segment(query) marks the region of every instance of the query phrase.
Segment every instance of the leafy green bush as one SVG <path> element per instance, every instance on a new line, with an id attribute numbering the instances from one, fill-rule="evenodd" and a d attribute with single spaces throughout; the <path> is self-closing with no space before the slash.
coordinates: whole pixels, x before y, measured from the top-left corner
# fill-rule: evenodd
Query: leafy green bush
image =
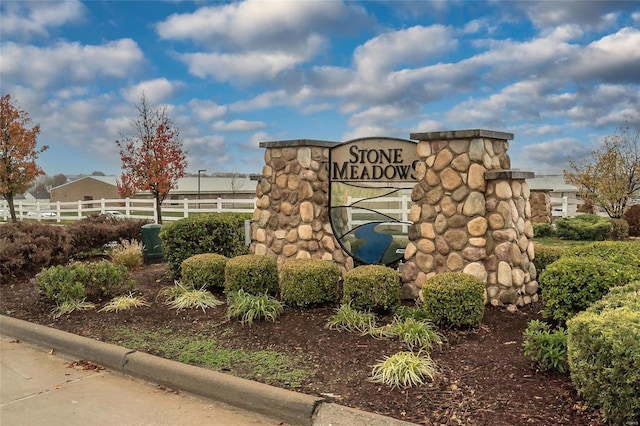
<path id="1" fill-rule="evenodd" d="M 613 219 L 609 219 L 612 226 L 610 234 L 609 239 L 616 241 L 621 241 L 626 240 L 629 236 L 629 225 L 625 219 L 615 219 L 611 218 Z"/>
<path id="2" fill-rule="evenodd" d="M 547 223 L 533 223 L 534 237 L 552 237 L 556 235 L 556 232 L 553 224 Z"/>
<path id="3" fill-rule="evenodd" d="M 192 256 L 182 261 L 181 270 L 182 283 L 193 288 L 224 288 L 224 274 L 225 268 L 228 258 L 222 255 L 213 253 L 206 253 Z"/>
<path id="4" fill-rule="evenodd" d="M 279 284 L 277 264 L 275 259 L 265 256 L 251 254 L 234 257 L 228 260 L 225 269 L 225 293 L 229 294 L 241 289 L 248 293 L 255 295 L 265 293 L 272 295 L 276 295 L 279 288 Z"/>
<path id="5" fill-rule="evenodd" d="M 567 339 L 565 330 L 561 328 L 551 331 L 549 324 L 537 320 L 533 320 L 528 323 L 527 329 L 523 332 L 524 342 L 523 340 L 524 355 L 529 357 L 536 362 L 542 371 L 553 370 L 563 373 L 568 370 L 567 359 Z"/>
<path id="6" fill-rule="evenodd" d="M 104 298 L 111 298 L 133 288 L 133 283 L 127 280 L 128 269 L 122 265 L 117 266 L 108 261 L 103 261 L 85 264 L 77 262 L 66 266 L 59 265 L 48 268 L 36 276 L 35 284 L 45 297 L 59 305 L 63 302 L 73 300 L 77 301 L 87 299 L 94 302 L 100 301 Z"/>
<path id="7" fill-rule="evenodd" d="M 332 330 L 354 332 L 362 334 L 368 334 L 375 326 L 375 314 L 368 312 L 361 312 L 352 308 L 350 304 L 344 304 L 340 306 L 335 315 L 330 317 L 325 327 Z"/>
<path id="8" fill-rule="evenodd" d="M 640 342 L 640 307 L 636 304 L 619 304 L 620 293 L 617 292 L 603 298 L 604 304 L 597 309 L 590 308 L 578 314 L 567 322 L 567 332 L 568 360 L 572 381 L 577 390 L 591 406 L 601 409 L 606 421 L 618 425 L 632 424 L 640 418 Z M 618 301 L 611 303 L 611 309 L 607 308 L 609 297 Z"/>
<path id="9" fill-rule="evenodd" d="M 31 222 L 18 222 L 16 223 L 6 223 L 0 227 L 0 285 L 22 279 L 30 278 L 43 269 L 53 265 L 66 263 L 74 252 L 74 248 L 72 244 L 72 237 L 67 231 L 66 227 L 56 226 Z"/>
<path id="10" fill-rule="evenodd" d="M 336 263 L 318 259 L 298 259 L 286 262 L 281 266 L 280 275 L 280 298 L 285 304 L 296 306 L 308 306 L 314 304 L 319 304 L 325 302 L 335 302 L 338 298 L 338 286 L 341 274 L 339 268 Z"/>
<path id="11" fill-rule="evenodd" d="M 405 388 L 423 384 L 426 379 L 433 379 L 437 373 L 437 369 L 434 362 L 428 354 L 408 352 L 400 352 L 388 357 L 387 357 L 373 366 L 372 373 L 368 380 L 371 382 L 384 384 L 394 388 L 398 387 Z"/>
<path id="12" fill-rule="evenodd" d="M 623 216 L 627 223 L 629 227 L 629 236 L 636 237 L 640 237 L 640 204 L 635 204 L 637 205 L 630 206 L 625 212 Z"/>
<path id="13" fill-rule="evenodd" d="M 379 265 L 365 265 L 356 267 L 345 274 L 343 285 L 343 303 L 350 303 L 355 310 L 365 311 L 375 310 L 384 311 L 392 310 L 400 304 L 401 292 L 400 282 L 398 273 L 393 269 Z"/>
<path id="14" fill-rule="evenodd" d="M 563 257 L 546 268 L 539 277 L 541 291 L 545 306 L 542 312 L 545 317 L 553 319 L 563 323 L 602 297 L 613 287 L 626 284 L 640 278 L 640 268 L 635 266 L 607 261 L 595 256 L 586 256 L 578 257 Z"/>
<path id="15" fill-rule="evenodd" d="M 244 213 L 214 213 L 205 215 L 199 215 L 163 225 L 159 235 L 162 242 L 164 257 L 166 263 L 175 278 L 180 278 L 181 265 L 184 260 L 196 254 L 215 253 L 223 255 L 229 258 L 239 255 L 245 254 L 247 250 L 244 239 L 244 221 L 251 219 L 251 215 Z"/>
<path id="16" fill-rule="evenodd" d="M 417 306 L 398 306 L 394 312 L 394 317 L 401 319 L 407 319 L 411 318 L 420 321 L 428 320 L 428 316 L 424 310 Z"/>
<path id="17" fill-rule="evenodd" d="M 420 298 L 423 302 L 422 308 L 426 313 L 428 318 L 433 321 L 436 325 L 448 327 L 479 327 L 484 313 L 484 299 L 485 285 L 483 281 L 471 275 L 457 272 L 449 272 L 434 276 L 425 282 L 420 292 Z"/>
<path id="18" fill-rule="evenodd" d="M 254 320 L 264 319 L 274 322 L 283 311 L 283 306 L 279 301 L 267 294 L 254 295 L 246 292 L 241 289 L 228 294 L 228 307 L 227 314 L 228 318 L 239 318 L 243 324 L 247 324 L 251 326 Z"/>
<path id="19" fill-rule="evenodd" d="M 585 214 L 570 218 L 560 218 L 555 221 L 555 226 L 558 237 L 562 239 L 569 240 L 603 241 L 610 235 L 612 226 L 609 219 L 590 214 Z"/>
<path id="20" fill-rule="evenodd" d="M 638 310 L 640 310 L 640 281 L 634 281 L 624 285 L 611 288 L 609 292 L 601 299 L 591 305 L 588 309 L 591 312 L 598 314 L 605 310 L 612 310 L 624 306 L 628 306 Z"/>
<path id="21" fill-rule="evenodd" d="M 567 248 L 559 246 L 548 246 L 540 244 L 534 244 L 534 248 L 535 256 L 533 262 L 536 268 L 537 273 L 539 274 L 546 269 L 547 266 L 557 260 L 567 252 Z"/>
<path id="22" fill-rule="evenodd" d="M 605 241 L 592 243 L 570 249 L 566 252 L 566 256 L 582 257 L 585 256 L 593 256 L 608 261 L 626 265 L 632 265 L 640 267 L 640 241 Z"/>

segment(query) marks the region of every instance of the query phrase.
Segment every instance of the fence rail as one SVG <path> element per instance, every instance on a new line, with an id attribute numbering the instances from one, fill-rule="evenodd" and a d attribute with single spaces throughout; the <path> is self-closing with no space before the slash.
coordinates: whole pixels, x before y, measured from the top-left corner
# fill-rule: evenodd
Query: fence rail
<path id="1" fill-rule="evenodd" d="M 563 196 L 565 197 L 557 198 L 553 197 L 550 199 L 551 203 L 551 212 L 553 218 L 563 218 L 574 217 L 578 215 L 577 209 L 579 205 L 583 205 L 583 201 L 574 199 L 569 200 L 567 196 Z"/>
<path id="2" fill-rule="evenodd" d="M 152 219 L 157 222 L 156 203 L 155 199 L 127 199 L 106 199 L 70 202 L 51 202 L 18 200 L 14 202 L 16 216 L 21 219 L 31 219 L 41 221 L 51 221 L 60 222 L 64 220 L 80 220 L 89 216 L 101 214 L 111 214 L 134 219 Z M 214 199 L 188 200 L 165 200 L 162 205 L 162 215 L 163 221 L 173 221 L 188 217 L 193 214 L 223 212 L 254 213 L 256 199 L 228 199 L 218 198 Z M 8 220 L 10 216 L 8 204 L 4 199 L 0 203 L 0 219 Z"/>

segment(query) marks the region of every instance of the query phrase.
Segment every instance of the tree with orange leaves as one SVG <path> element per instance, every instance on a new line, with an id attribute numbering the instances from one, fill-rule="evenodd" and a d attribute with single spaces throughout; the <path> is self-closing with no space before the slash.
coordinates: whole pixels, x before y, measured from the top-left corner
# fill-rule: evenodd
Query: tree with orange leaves
<path id="1" fill-rule="evenodd" d="M 119 148 L 123 171 L 120 180 L 117 184 L 121 196 L 125 197 L 134 195 L 138 191 L 150 191 L 156 201 L 157 222 L 162 223 L 161 205 L 171 190 L 176 187 L 178 179 L 184 176 L 184 171 L 186 167 L 186 152 L 183 148 L 179 130 L 168 117 L 166 107 L 152 107 L 143 93 L 138 104 L 136 104 L 137 118 L 131 122 L 133 133 L 127 136 L 123 135 L 116 143 Z"/>
<path id="2" fill-rule="evenodd" d="M 36 149 L 38 135 L 41 127 L 37 124 L 29 129 L 31 121 L 27 112 L 20 109 L 15 105 L 11 94 L 5 94 L 0 101 L 0 130 L 1 134 L 0 147 L 0 193 L 8 202 L 12 223 L 17 221 L 14 203 L 14 196 L 23 193 L 29 189 L 37 177 L 44 174 L 43 170 L 36 164 L 37 156 L 49 148 L 43 145 L 40 149 Z"/>

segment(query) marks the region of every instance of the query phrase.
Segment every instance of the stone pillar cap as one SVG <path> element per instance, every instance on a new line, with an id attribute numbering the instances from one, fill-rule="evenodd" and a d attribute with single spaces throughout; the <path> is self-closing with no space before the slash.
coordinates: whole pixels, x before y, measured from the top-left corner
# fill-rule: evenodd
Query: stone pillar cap
<path id="1" fill-rule="evenodd" d="M 292 140 L 270 141 L 260 142 L 259 145 L 262 148 L 270 148 L 293 147 L 307 146 L 316 147 L 325 147 L 330 148 L 340 143 L 339 142 L 331 141 L 318 140 L 308 139 L 298 139 L 296 140 Z"/>
<path id="2" fill-rule="evenodd" d="M 535 174 L 534 172 L 525 171 L 517 170 L 506 170 L 502 169 L 500 170 L 489 170 L 485 172 L 485 179 L 488 180 L 509 179 L 514 180 L 521 180 L 530 179 L 534 178 Z"/>
<path id="3" fill-rule="evenodd" d="M 438 132 L 414 133 L 410 133 L 410 139 L 422 141 L 439 140 L 461 139 L 465 139 L 485 137 L 494 139 L 511 140 L 514 138 L 514 134 L 504 132 L 482 129 L 468 129 L 466 130 L 440 131 Z"/>

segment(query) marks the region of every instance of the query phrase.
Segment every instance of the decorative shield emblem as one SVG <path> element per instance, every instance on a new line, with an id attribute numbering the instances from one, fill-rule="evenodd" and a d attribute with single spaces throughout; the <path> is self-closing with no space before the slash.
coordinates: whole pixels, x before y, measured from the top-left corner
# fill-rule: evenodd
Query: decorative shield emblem
<path id="1" fill-rule="evenodd" d="M 348 254 L 361 263 L 390 265 L 402 259 L 408 240 L 408 216 L 411 205 L 411 192 L 416 182 L 415 168 L 419 160 L 415 142 L 391 138 L 364 138 L 349 141 L 331 148 L 329 158 L 329 201 L 330 221 L 336 239 Z"/>

